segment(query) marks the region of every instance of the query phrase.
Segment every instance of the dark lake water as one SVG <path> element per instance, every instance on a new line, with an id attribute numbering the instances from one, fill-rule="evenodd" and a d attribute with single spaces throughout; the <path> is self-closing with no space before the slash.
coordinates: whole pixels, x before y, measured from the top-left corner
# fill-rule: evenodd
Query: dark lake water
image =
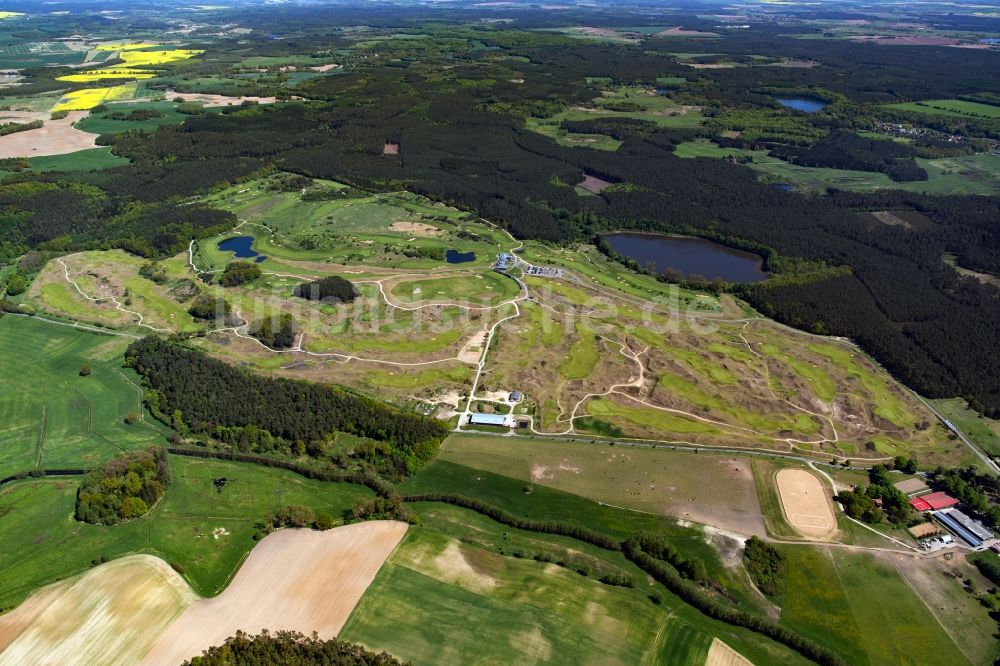
<path id="1" fill-rule="evenodd" d="M 446 253 L 446 262 L 452 264 L 465 263 L 474 261 L 476 257 L 475 252 L 459 252 L 453 249 L 449 249 Z"/>
<path id="2" fill-rule="evenodd" d="M 785 192 L 791 192 L 795 189 L 793 185 L 789 183 L 774 183 L 773 185 L 775 188 Z"/>
<path id="3" fill-rule="evenodd" d="M 687 276 L 697 274 L 709 279 L 720 278 L 728 282 L 753 282 L 765 279 L 766 275 L 762 269 L 763 260 L 757 255 L 726 247 L 714 242 L 698 238 L 652 234 L 626 233 L 617 233 L 604 236 L 609 245 L 618 253 L 634 260 L 644 266 L 651 261 L 660 273 L 669 268 L 675 269 Z"/>
<path id="4" fill-rule="evenodd" d="M 807 113 L 814 113 L 824 108 L 828 104 L 812 98 L 796 97 L 791 97 L 787 98 L 777 98 L 777 101 L 783 106 Z"/>
<path id="5" fill-rule="evenodd" d="M 236 258 L 247 259 L 254 258 L 257 263 L 264 261 L 266 257 L 256 252 L 252 247 L 255 238 L 251 236 L 237 236 L 218 242 L 218 250 L 232 252 Z"/>

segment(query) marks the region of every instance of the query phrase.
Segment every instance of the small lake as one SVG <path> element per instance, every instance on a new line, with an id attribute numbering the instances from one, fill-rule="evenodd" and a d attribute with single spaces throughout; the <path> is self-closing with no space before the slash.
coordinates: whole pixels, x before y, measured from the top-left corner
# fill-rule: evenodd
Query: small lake
<path id="1" fill-rule="evenodd" d="M 236 258 L 245 259 L 254 258 L 257 264 L 262 262 L 267 258 L 255 251 L 252 246 L 255 239 L 251 236 L 237 236 L 220 241 L 217 246 L 219 250 L 224 251 L 232 252 Z"/>
<path id="2" fill-rule="evenodd" d="M 756 282 L 766 278 L 766 274 L 762 269 L 763 259 L 755 254 L 730 248 L 708 240 L 690 237 L 655 234 L 627 233 L 614 233 L 603 237 L 617 253 L 637 261 L 642 267 L 651 262 L 660 273 L 672 268 L 688 276 L 697 274 L 709 279 L 719 278 L 728 282 Z"/>
<path id="3" fill-rule="evenodd" d="M 813 98 L 797 97 L 790 97 L 788 98 L 777 98 L 777 101 L 783 106 L 807 113 L 812 113 L 817 112 L 827 106 L 827 103 Z"/>
<path id="4" fill-rule="evenodd" d="M 773 186 L 777 189 L 781 191 L 787 192 L 791 192 L 795 190 L 794 184 L 786 183 L 774 183 Z"/>
<path id="5" fill-rule="evenodd" d="M 445 254 L 447 263 L 454 264 L 465 263 L 474 261 L 476 257 L 475 252 L 467 252 L 463 253 L 453 249 L 449 249 Z"/>

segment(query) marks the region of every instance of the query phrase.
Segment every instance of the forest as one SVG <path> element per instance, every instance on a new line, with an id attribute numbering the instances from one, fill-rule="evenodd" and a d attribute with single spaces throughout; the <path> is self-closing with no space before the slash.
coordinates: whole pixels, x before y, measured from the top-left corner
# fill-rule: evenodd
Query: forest
<path id="1" fill-rule="evenodd" d="M 278 631 L 272 635 L 266 629 L 259 635 L 249 635 L 241 631 L 226 640 L 224 644 L 210 648 L 201 655 L 193 658 L 183 666 L 227 666 L 234 664 L 249 666 L 269 666 L 273 664 L 295 664 L 301 666 L 401 666 L 401 662 L 390 655 L 373 653 L 360 646 L 334 639 L 322 640 L 315 636 L 307 637 L 298 632 Z"/>
<path id="2" fill-rule="evenodd" d="M 152 412 L 183 432 L 213 435 L 232 444 L 245 443 L 236 450 L 323 450 L 326 442 L 341 432 L 374 441 L 368 445 L 359 441 L 356 457 L 374 463 L 376 468 L 404 474 L 412 473 L 433 456 L 448 431 L 445 425 L 433 419 L 405 412 L 380 402 L 355 395 L 334 387 L 281 378 L 264 377 L 211 358 L 202 353 L 156 337 L 147 337 L 130 345 L 125 359 L 142 377 L 150 390 L 147 401 Z"/>

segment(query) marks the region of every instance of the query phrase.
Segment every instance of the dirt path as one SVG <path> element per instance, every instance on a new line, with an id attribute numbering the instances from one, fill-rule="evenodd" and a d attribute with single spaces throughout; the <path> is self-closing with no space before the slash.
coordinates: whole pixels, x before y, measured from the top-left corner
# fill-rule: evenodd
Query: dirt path
<path id="1" fill-rule="evenodd" d="M 196 602 L 163 634 L 143 660 L 143 664 L 173 666 L 199 654 L 210 646 L 220 644 L 239 629 L 254 634 L 265 628 L 271 631 L 296 630 L 308 635 L 316 631 L 322 639 L 335 637 L 387 558 L 405 534 L 408 525 L 394 521 L 373 521 L 349 525 L 325 532 L 309 530 L 283 530 L 268 536 L 256 546 L 227 589 L 217 597 Z"/>

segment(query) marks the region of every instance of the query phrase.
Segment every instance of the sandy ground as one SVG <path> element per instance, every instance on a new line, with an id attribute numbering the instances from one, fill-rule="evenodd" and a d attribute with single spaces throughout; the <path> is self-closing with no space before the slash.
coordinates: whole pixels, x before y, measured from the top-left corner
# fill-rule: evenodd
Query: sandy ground
<path id="1" fill-rule="evenodd" d="M 416 236 L 428 236 L 432 237 L 439 236 L 443 233 L 440 228 L 424 223 L 401 220 L 393 222 L 389 227 L 389 231 Z"/>
<path id="2" fill-rule="evenodd" d="M 0 619 L 0 661 L 3 666 L 97 664 L 104 666 L 135 664 L 164 630 L 187 607 L 195 601 L 195 596 L 183 579 L 161 559 L 146 555 L 133 555 L 92 569 L 74 580 L 57 583 L 38 592 L 16 609 Z"/>
<path id="3" fill-rule="evenodd" d="M 322 639 L 335 637 L 387 558 L 405 534 L 408 525 L 393 521 L 373 521 L 349 525 L 325 532 L 309 530 L 282 530 L 268 536 L 256 546 L 227 589 L 218 597 L 197 601 L 161 636 L 142 663 L 174 666 L 214 645 L 220 644 L 239 629 L 254 634 L 265 628 L 272 630 L 296 630 L 308 635 L 316 631 Z"/>
<path id="4" fill-rule="evenodd" d="M 47 156 L 64 154 L 95 147 L 97 135 L 84 132 L 74 127 L 73 124 L 88 115 L 89 111 L 76 111 L 59 120 L 48 120 L 48 114 L 42 114 L 44 122 L 43 127 L 36 129 L 19 132 L 0 137 L 0 158 Z M 20 116 L 37 116 L 37 114 L 16 114 Z M 17 112 L 5 112 L 4 116 L 13 115 Z"/>
<path id="5" fill-rule="evenodd" d="M 400 153 L 400 145 L 397 143 L 390 143 L 388 142 L 384 144 L 383 151 L 384 155 L 398 156 Z"/>
<path id="6" fill-rule="evenodd" d="M 610 186 L 612 183 L 587 174 L 585 174 L 583 179 L 577 186 L 597 195 L 606 188 Z"/>
<path id="7" fill-rule="evenodd" d="M 256 102 L 262 104 L 267 104 L 276 102 L 276 98 L 272 97 L 262 97 L 246 96 L 236 97 L 212 94 L 200 93 L 188 93 L 170 92 L 165 96 L 169 101 L 179 97 L 190 102 L 198 102 L 207 107 L 238 105 L 246 101 Z"/>
<path id="8" fill-rule="evenodd" d="M 718 638 L 714 638 L 705 662 L 705 666 L 753 666 L 752 662 L 747 659 Z"/>
<path id="9" fill-rule="evenodd" d="M 786 519 L 791 526 L 804 536 L 821 538 L 831 535 L 836 529 L 836 521 L 828 494 L 818 477 L 808 471 L 795 469 L 781 469 L 775 477 L 782 508 Z"/>

